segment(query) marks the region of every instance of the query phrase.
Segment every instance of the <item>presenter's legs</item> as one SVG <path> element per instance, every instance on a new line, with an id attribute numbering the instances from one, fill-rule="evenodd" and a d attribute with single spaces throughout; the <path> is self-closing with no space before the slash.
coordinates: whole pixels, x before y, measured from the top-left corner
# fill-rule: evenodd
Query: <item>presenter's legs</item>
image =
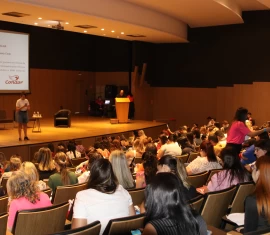
<path id="1" fill-rule="evenodd" d="M 27 135 L 27 123 L 23 123 L 24 137 L 25 135 L 24 140 L 29 140 L 29 139 Z"/>
<path id="2" fill-rule="evenodd" d="M 18 123 L 18 128 L 19 140 L 21 141 L 22 140 L 21 137 L 22 123 Z"/>
<path id="3" fill-rule="evenodd" d="M 27 129 L 28 117 L 27 112 L 19 112 L 18 115 L 18 122 L 19 126 L 18 124 L 19 141 L 20 141 L 22 140 L 21 135 L 21 131 L 23 127 L 24 135 L 24 140 L 29 140 L 29 139 L 27 135 Z"/>

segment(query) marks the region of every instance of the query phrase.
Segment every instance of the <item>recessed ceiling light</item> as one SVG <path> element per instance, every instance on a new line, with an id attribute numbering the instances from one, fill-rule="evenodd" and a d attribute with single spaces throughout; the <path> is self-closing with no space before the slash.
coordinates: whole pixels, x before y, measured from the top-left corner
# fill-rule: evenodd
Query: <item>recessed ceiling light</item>
<path id="1" fill-rule="evenodd" d="M 38 23 L 36 22 L 33 24 L 38 25 Z"/>
<path id="2" fill-rule="evenodd" d="M 106 34 L 102 34 L 105 36 L 106 36 Z"/>
<path id="3" fill-rule="evenodd" d="M 48 25 L 49 28 L 51 25 Z"/>
<path id="4" fill-rule="evenodd" d="M 69 22 L 64 23 L 67 24 L 69 24 Z"/>
<path id="5" fill-rule="evenodd" d="M 84 30 L 85 33 L 87 33 L 87 30 Z"/>
<path id="6" fill-rule="evenodd" d="M 124 34 L 124 32 L 121 32 L 121 34 Z"/>
<path id="7" fill-rule="evenodd" d="M 41 20 L 43 18 L 40 17 L 37 19 Z"/>
<path id="8" fill-rule="evenodd" d="M 100 29 L 103 31 L 104 31 L 104 28 Z"/>
<path id="9" fill-rule="evenodd" d="M 114 33 L 116 31 L 113 30 L 110 32 Z"/>

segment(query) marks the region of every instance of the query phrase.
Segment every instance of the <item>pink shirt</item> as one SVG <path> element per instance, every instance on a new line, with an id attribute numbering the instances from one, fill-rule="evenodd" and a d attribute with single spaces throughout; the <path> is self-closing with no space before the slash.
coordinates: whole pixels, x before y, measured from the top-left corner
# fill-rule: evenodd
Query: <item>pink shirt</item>
<path id="1" fill-rule="evenodd" d="M 7 227 L 11 229 L 12 229 L 17 211 L 22 210 L 34 209 L 51 206 L 52 204 L 47 194 L 46 194 L 42 192 L 40 194 L 40 200 L 38 201 L 34 204 L 29 201 L 24 197 L 19 198 L 17 199 L 13 199 L 10 204 L 9 210 L 9 214 Z"/>
<path id="2" fill-rule="evenodd" d="M 227 176 L 228 177 L 224 178 L 225 176 L 226 170 L 224 170 L 217 173 L 212 176 L 210 181 L 207 186 L 208 191 L 216 191 L 225 189 L 237 184 L 240 183 L 238 179 L 236 178 L 233 179 L 231 183 L 230 182 L 230 170 L 227 174 Z M 245 182 L 247 180 L 246 178 Z"/>
<path id="3" fill-rule="evenodd" d="M 249 127 L 246 127 L 244 123 L 239 121 L 234 121 L 236 122 L 233 122 L 228 134 L 227 141 L 227 143 L 240 144 L 242 144 L 244 142 L 245 138 L 246 135 L 251 132 L 248 128 Z"/>

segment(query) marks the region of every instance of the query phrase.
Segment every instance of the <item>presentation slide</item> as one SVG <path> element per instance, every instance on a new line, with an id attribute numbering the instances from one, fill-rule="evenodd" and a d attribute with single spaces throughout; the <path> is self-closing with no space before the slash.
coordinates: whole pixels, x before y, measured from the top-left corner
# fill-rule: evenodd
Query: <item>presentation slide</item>
<path id="1" fill-rule="evenodd" d="M 29 35 L 27 34 L 5 31 L 0 31 L 0 93 L 19 93 L 22 91 L 29 92 Z"/>

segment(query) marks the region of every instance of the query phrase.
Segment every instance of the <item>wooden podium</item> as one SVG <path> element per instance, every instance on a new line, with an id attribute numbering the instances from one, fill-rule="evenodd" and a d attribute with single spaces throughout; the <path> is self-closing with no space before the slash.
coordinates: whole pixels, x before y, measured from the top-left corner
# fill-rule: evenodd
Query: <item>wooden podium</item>
<path id="1" fill-rule="evenodd" d="M 118 121 L 120 122 L 118 123 L 127 123 L 128 121 L 129 105 L 130 101 L 129 98 L 115 98 L 116 112 Z"/>

